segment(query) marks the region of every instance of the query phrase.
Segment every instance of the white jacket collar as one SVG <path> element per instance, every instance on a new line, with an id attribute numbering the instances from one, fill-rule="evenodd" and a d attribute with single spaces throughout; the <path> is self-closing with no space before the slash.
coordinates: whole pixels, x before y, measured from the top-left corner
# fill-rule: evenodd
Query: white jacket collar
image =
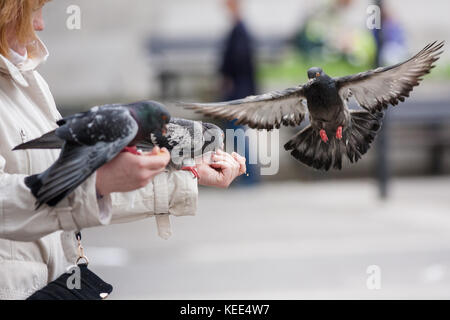
<path id="1" fill-rule="evenodd" d="M 21 55 L 17 52 L 11 49 L 9 49 L 9 61 L 13 63 L 15 65 L 19 65 L 17 64 L 22 63 L 28 60 L 28 54 L 26 49 L 25 51 L 25 55 Z"/>
<path id="2" fill-rule="evenodd" d="M 36 69 L 39 65 L 47 59 L 49 54 L 47 48 L 39 38 L 36 38 L 27 48 L 28 56 L 27 60 L 15 66 L 12 62 L 2 55 L 0 55 L 0 72 L 8 74 L 21 86 L 28 87 L 28 83 L 22 74 L 23 72 Z"/>

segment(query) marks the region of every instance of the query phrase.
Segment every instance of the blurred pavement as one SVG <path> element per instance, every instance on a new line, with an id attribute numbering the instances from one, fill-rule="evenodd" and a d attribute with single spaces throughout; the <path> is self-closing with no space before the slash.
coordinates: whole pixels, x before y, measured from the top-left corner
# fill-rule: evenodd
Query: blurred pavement
<path id="1" fill-rule="evenodd" d="M 226 190 L 200 189 L 198 214 L 194 217 L 172 217 L 173 236 L 168 241 L 158 238 L 154 218 L 132 223 L 85 230 L 83 234 L 86 253 L 90 259 L 92 268 L 113 285 L 114 289 L 111 299 L 344 299 L 352 298 L 373 299 L 408 298 L 450 299 L 450 176 L 437 178 L 395 179 L 390 187 L 391 198 L 386 202 L 378 201 L 375 181 L 357 180 L 348 181 L 267 183 L 253 189 L 233 188 Z M 378 265 L 381 269 L 381 290 L 369 290 L 366 285 L 368 275 L 366 271 L 369 265 Z"/>

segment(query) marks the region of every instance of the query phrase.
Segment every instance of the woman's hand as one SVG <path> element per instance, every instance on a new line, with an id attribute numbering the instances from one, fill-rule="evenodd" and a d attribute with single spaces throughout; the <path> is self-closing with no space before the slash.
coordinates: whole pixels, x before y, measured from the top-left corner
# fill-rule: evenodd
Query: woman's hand
<path id="1" fill-rule="evenodd" d="M 236 177 L 245 173 L 246 171 L 245 158 L 234 152 L 231 155 L 219 149 L 215 154 L 205 154 L 197 163 L 196 167 L 200 177 L 199 180 L 199 184 L 207 186 L 213 186 L 223 188 L 227 188 Z"/>
<path id="2" fill-rule="evenodd" d="M 140 155 L 135 155 L 128 152 L 123 152 L 118 155 L 111 161 L 107 163 L 97 170 L 96 188 L 98 193 L 104 196 L 114 192 L 127 192 L 144 187 L 158 174 L 164 170 L 170 159 L 170 153 L 166 148 L 161 149 L 154 147 L 151 152 Z"/>

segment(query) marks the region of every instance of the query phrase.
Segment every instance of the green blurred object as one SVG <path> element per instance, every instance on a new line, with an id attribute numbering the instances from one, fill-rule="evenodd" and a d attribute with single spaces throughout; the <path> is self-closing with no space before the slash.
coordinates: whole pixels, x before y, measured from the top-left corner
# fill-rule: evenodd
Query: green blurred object
<path id="1" fill-rule="evenodd" d="M 259 80 L 264 82 L 279 81 L 287 81 L 295 83 L 306 82 L 307 78 L 306 71 L 313 66 L 319 66 L 331 76 L 340 76 L 366 70 L 371 68 L 371 64 L 367 63 L 362 65 L 356 65 L 352 64 L 342 57 L 325 61 L 319 58 L 313 58 L 307 59 L 300 53 L 294 52 L 290 52 L 277 63 L 261 63 L 258 70 L 258 76 Z"/>
<path id="2" fill-rule="evenodd" d="M 259 64 L 257 72 L 258 79 L 263 86 L 275 82 L 298 84 L 303 83 L 307 81 L 307 77 L 306 73 L 309 68 L 315 66 L 319 66 L 331 76 L 342 76 L 368 70 L 373 68 L 369 58 L 366 63 L 359 65 L 353 64 L 343 57 L 339 57 L 335 59 L 324 60 L 320 57 L 314 58 L 307 58 L 302 54 L 292 50 L 284 55 L 285 56 L 275 63 L 271 62 L 264 62 Z M 437 79 L 450 80 L 450 62 L 442 61 L 427 77 Z"/>

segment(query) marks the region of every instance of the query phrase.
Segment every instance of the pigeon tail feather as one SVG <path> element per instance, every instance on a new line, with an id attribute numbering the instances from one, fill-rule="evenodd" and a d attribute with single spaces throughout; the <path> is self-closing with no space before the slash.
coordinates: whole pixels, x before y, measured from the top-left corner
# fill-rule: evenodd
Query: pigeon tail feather
<path id="1" fill-rule="evenodd" d="M 65 190 L 62 192 L 53 196 L 51 199 L 46 202 L 40 200 L 39 192 L 43 186 L 44 185 L 41 178 L 40 179 L 41 174 L 34 174 L 36 175 L 31 175 L 25 178 L 25 184 L 30 190 L 37 200 L 35 210 L 39 209 L 44 203 L 46 203 L 50 206 L 55 206 L 71 191 L 69 190 Z"/>
<path id="2" fill-rule="evenodd" d="M 64 141 L 57 136 L 56 137 L 55 130 L 52 131 L 47 133 L 38 138 L 32 140 L 21 144 L 15 147 L 13 150 L 34 149 L 58 149 L 62 147 Z"/>
<path id="3" fill-rule="evenodd" d="M 371 113 L 364 111 L 351 111 L 350 116 L 351 116 L 350 125 L 342 130 L 342 139 L 338 139 L 333 136 L 326 144 L 322 140 L 319 132 L 309 125 L 296 135 L 283 146 L 287 150 L 292 150 L 291 154 L 294 158 L 308 166 L 321 170 L 327 171 L 331 168 L 341 170 L 342 168 L 342 161 L 344 153 L 351 163 L 358 161 L 369 149 L 377 133 L 381 126 L 383 114 L 381 112 Z"/>
<path id="4" fill-rule="evenodd" d="M 29 188 L 31 192 L 36 198 L 38 197 L 38 193 L 42 186 L 43 185 L 41 179 L 39 178 L 39 174 L 35 174 L 29 176 L 24 179 L 25 185 Z M 41 203 L 37 203 L 36 209 L 38 209 L 41 205 Z"/>

